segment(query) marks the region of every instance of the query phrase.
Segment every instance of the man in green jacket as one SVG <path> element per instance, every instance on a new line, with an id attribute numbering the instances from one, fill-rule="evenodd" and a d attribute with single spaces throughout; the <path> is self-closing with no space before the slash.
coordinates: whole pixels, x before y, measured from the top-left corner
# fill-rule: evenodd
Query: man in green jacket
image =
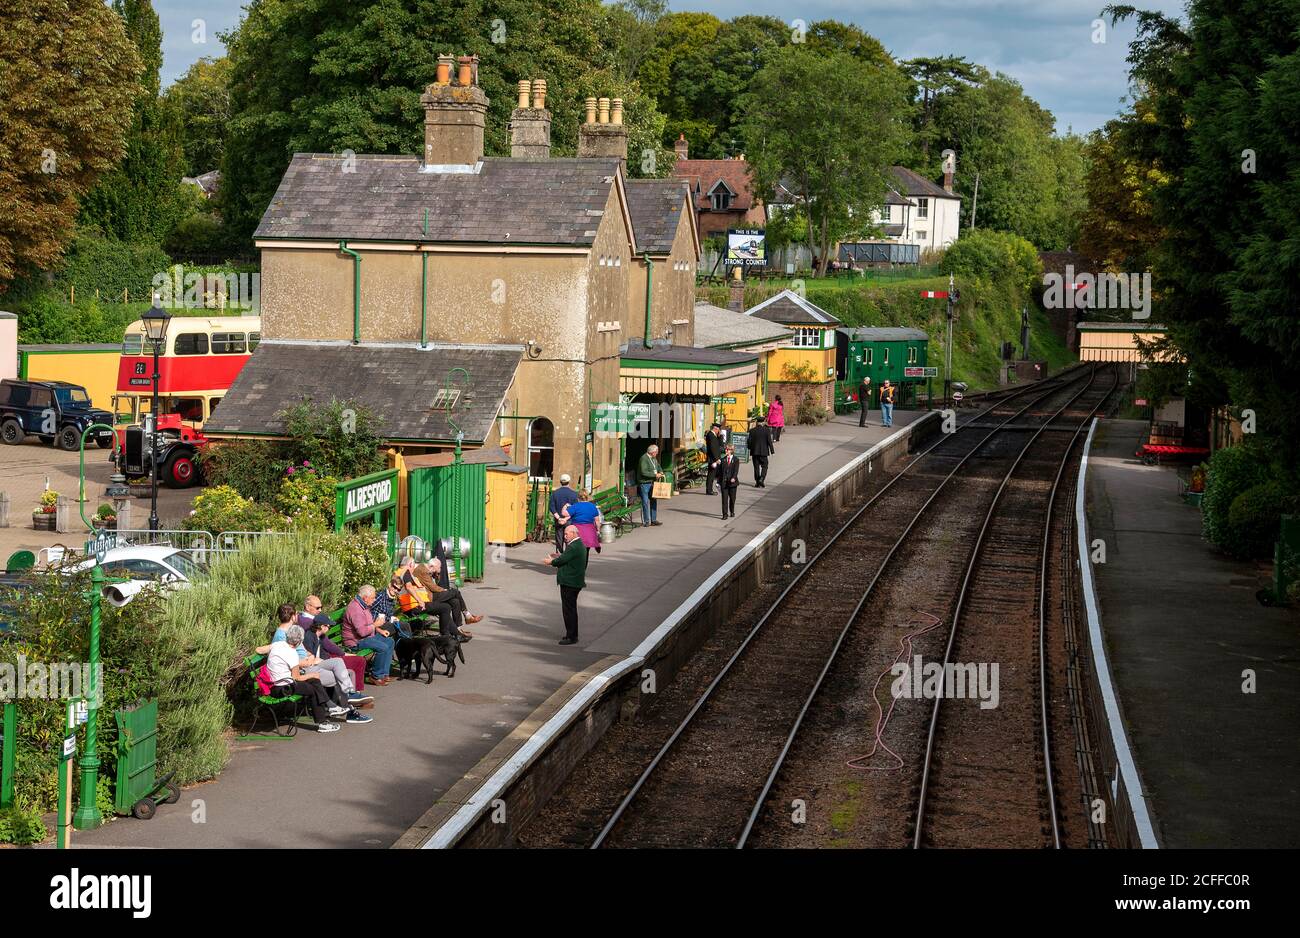
<path id="1" fill-rule="evenodd" d="M 663 479 L 664 475 L 658 461 L 659 447 L 652 444 L 643 455 L 638 464 L 637 476 L 638 488 L 642 505 L 643 526 L 657 526 L 661 524 L 657 519 L 657 500 L 651 497 L 654 483 Z"/>
<path id="2" fill-rule="evenodd" d="M 548 562 L 557 569 L 557 581 L 559 585 L 566 634 L 557 644 L 564 645 L 576 644 L 578 640 L 578 625 L 577 602 L 579 593 L 585 586 L 585 573 L 588 561 L 588 549 L 582 541 L 576 525 L 569 525 L 564 529 L 565 548 L 563 552 L 551 554 Z"/>

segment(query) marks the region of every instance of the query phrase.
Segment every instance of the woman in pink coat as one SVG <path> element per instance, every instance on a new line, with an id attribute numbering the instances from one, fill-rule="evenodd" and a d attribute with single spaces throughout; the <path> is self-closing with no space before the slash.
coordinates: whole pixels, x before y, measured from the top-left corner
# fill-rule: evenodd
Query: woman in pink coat
<path id="1" fill-rule="evenodd" d="M 772 432 L 774 442 L 779 441 L 784 424 L 784 414 L 783 403 L 780 395 L 775 395 L 773 400 L 769 406 L 767 414 L 767 423 Z"/>

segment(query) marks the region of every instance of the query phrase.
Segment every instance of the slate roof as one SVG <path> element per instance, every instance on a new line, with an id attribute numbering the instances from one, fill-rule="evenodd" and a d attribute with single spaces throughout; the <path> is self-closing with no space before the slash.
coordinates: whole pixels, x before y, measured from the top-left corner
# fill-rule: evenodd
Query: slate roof
<path id="1" fill-rule="evenodd" d="M 890 173 L 893 178 L 896 190 L 903 195 L 914 197 L 961 199 L 956 193 L 946 191 L 943 187 L 905 167 L 899 166 L 891 166 Z"/>
<path id="2" fill-rule="evenodd" d="M 469 442 L 481 442 L 489 435 L 523 351 L 519 346 L 433 346 L 422 350 L 415 344 L 365 344 L 354 346 L 346 342 L 302 342 L 263 339 L 203 428 L 206 435 L 278 435 L 284 432 L 283 422 L 277 415 L 306 397 L 324 405 L 332 400 L 355 400 L 372 410 L 382 420 L 381 435 L 386 441 L 447 441 L 455 439 L 446 410 L 430 408 L 452 368 L 464 367 L 472 377 L 451 414 Z"/>
<path id="3" fill-rule="evenodd" d="M 683 205 L 689 203 L 690 187 L 681 179 L 635 179 L 625 181 L 627 201 L 638 251 L 665 255 L 671 252 Z"/>
<path id="4" fill-rule="evenodd" d="M 773 322 L 791 325 L 813 325 L 836 326 L 841 325 L 839 320 L 815 305 L 790 290 L 784 290 L 774 296 L 746 310 L 744 315 L 757 317 Z"/>
<path id="5" fill-rule="evenodd" d="M 927 341 L 929 336 L 923 331 L 915 328 L 905 327 L 845 327 L 837 330 L 853 339 L 861 341 L 906 341 L 910 340 Z"/>
<path id="6" fill-rule="evenodd" d="M 647 350 L 642 339 L 630 340 L 626 349 L 622 354 L 622 358 L 646 361 L 674 362 L 686 365 L 702 365 L 724 367 L 755 361 L 757 356 L 753 353 L 730 351 L 708 348 L 671 345 L 653 345 Z"/>
<path id="7" fill-rule="evenodd" d="M 789 331 L 779 324 L 769 324 L 766 320 L 698 301 L 694 308 L 694 344 L 698 347 L 710 348 L 759 345 L 775 341 L 785 342 L 789 337 Z"/>
<path id="8" fill-rule="evenodd" d="M 621 164 L 618 159 L 485 159 L 465 172 L 422 172 L 420 160 L 413 156 L 356 155 L 352 171 L 344 172 L 343 158 L 335 154 L 295 154 L 255 233 L 255 238 L 282 238 L 457 243 L 591 245 Z M 428 233 L 424 233 L 425 208 L 428 212 Z"/>

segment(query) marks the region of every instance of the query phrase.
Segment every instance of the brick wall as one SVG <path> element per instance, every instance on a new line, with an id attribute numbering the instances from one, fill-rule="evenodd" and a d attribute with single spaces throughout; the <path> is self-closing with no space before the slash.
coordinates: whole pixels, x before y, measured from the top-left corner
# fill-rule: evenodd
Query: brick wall
<path id="1" fill-rule="evenodd" d="M 829 380 L 819 384 L 813 385 L 791 382 L 769 381 L 767 387 L 767 397 L 769 401 L 776 395 L 781 395 L 785 408 L 787 423 L 792 424 L 797 422 L 798 403 L 809 389 L 813 390 L 822 405 L 829 411 L 834 412 L 834 380 Z"/>

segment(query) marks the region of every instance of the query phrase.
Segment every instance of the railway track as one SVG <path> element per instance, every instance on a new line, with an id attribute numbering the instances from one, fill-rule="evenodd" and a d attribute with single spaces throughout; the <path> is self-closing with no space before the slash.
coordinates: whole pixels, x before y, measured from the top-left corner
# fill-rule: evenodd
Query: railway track
<path id="1" fill-rule="evenodd" d="M 743 846 L 804 717 L 843 642 L 882 575 L 923 516 L 940 503 L 955 512 L 971 512 L 983 506 L 1029 444 L 1003 445 L 1029 426 L 1045 428 L 1080 396 L 1079 383 L 1092 384 L 1092 373 L 1075 372 L 1063 379 L 1020 388 L 976 416 L 966 427 L 930 446 L 867 501 L 828 541 L 766 611 L 634 783 L 591 842 L 592 847 L 647 846 Z M 1043 401 L 1066 396 L 1066 404 L 1041 413 Z"/>
<path id="2" fill-rule="evenodd" d="M 989 846 L 1062 847 L 1061 821 L 1052 755 L 1050 689 L 1047 637 L 1049 618 L 1048 586 L 1053 512 L 1070 455 L 1091 418 L 1103 408 L 1119 383 L 1113 370 L 1109 387 L 1095 387 L 1096 375 L 1071 405 L 1075 411 L 1062 430 L 1046 424 L 1036 430 L 1005 475 L 986 512 L 968 560 L 951 619 L 942 662 L 945 673 L 997 666 L 999 705 L 987 709 L 940 693 L 933 701 L 915 815 L 912 846 L 967 847 Z"/>

